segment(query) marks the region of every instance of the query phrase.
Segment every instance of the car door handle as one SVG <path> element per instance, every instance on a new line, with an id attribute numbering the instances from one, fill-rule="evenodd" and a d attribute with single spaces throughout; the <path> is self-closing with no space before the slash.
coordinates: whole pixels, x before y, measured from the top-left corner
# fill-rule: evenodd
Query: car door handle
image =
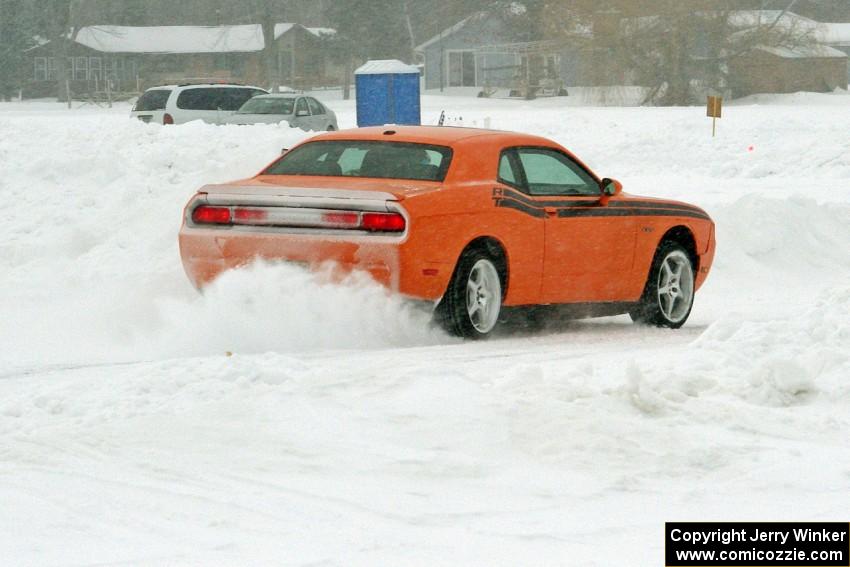
<path id="1" fill-rule="evenodd" d="M 554 207 L 544 207 L 544 210 L 547 216 L 551 217 L 555 217 L 558 213 L 558 209 Z"/>

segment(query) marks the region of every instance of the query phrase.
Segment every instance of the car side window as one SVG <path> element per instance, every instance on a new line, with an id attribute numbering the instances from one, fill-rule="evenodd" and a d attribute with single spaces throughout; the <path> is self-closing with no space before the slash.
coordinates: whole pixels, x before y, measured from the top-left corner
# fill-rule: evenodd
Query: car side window
<path id="1" fill-rule="evenodd" d="M 181 109 L 190 110 L 216 110 L 219 108 L 220 98 L 219 100 L 220 89 L 206 88 L 192 88 L 181 91 L 177 100 L 177 107 Z"/>
<path id="2" fill-rule="evenodd" d="M 308 97 L 307 100 L 312 115 L 316 116 L 325 114 L 325 110 L 323 106 L 316 100 Z"/>
<path id="3" fill-rule="evenodd" d="M 599 195 L 600 191 L 598 184 L 591 175 L 567 156 L 555 150 L 547 148 L 518 148 L 518 155 L 524 171 L 529 194 L 535 196 L 592 195 Z"/>
<path id="4" fill-rule="evenodd" d="M 302 97 L 297 100 L 295 112 L 297 117 L 298 114 L 306 112 L 309 116 L 309 110 L 308 105 L 306 99 Z"/>
<path id="5" fill-rule="evenodd" d="M 515 187 L 520 187 L 519 177 L 516 173 L 514 166 L 514 160 L 511 155 L 512 150 L 506 150 L 501 153 L 499 164 L 498 177 L 499 182 Z"/>

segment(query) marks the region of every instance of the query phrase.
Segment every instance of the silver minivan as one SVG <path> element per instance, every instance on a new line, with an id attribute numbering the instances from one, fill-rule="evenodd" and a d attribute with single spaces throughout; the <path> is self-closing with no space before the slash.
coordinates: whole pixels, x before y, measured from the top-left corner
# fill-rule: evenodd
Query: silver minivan
<path id="1" fill-rule="evenodd" d="M 256 87 L 231 84 L 189 84 L 154 87 L 146 91 L 137 101 L 131 113 L 132 116 L 147 123 L 172 124 L 180 124 L 196 120 L 200 120 L 213 124 L 222 124 L 249 100 L 255 96 L 268 94 L 266 90 Z"/>

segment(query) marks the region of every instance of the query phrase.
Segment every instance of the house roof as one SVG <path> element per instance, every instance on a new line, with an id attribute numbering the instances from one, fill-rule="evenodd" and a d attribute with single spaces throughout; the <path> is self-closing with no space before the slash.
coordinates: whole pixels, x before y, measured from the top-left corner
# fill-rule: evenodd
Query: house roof
<path id="1" fill-rule="evenodd" d="M 755 49 L 775 55 L 782 58 L 791 59 L 831 58 L 848 58 L 845 53 L 837 49 L 823 45 L 810 45 L 808 46 L 800 46 L 792 48 L 788 47 L 774 47 L 760 46 Z"/>
<path id="2" fill-rule="evenodd" d="M 820 35 L 823 42 L 832 45 L 850 46 L 850 23 L 823 23 L 821 26 L 822 30 Z"/>
<path id="3" fill-rule="evenodd" d="M 850 45 L 850 23 L 822 23 L 789 11 L 784 13 L 780 10 L 745 10 L 732 13 L 732 22 L 741 27 L 753 27 L 759 24 L 764 25 L 770 25 L 776 22 L 778 27 L 786 29 L 795 26 L 803 32 L 811 32 L 814 38 L 819 42 L 831 45 Z"/>
<path id="4" fill-rule="evenodd" d="M 734 25 L 740 27 L 750 27 L 760 25 L 770 25 L 776 22 L 778 26 L 787 28 L 793 25 L 801 26 L 807 29 L 811 29 L 817 27 L 817 22 L 790 11 L 776 10 L 740 10 L 730 13 L 730 22 Z"/>
<path id="5" fill-rule="evenodd" d="M 784 12 L 780 10 L 744 10 L 734 12 L 732 16 L 732 22 L 741 27 L 754 27 L 758 25 L 771 25 L 775 22 L 779 28 L 789 29 L 795 26 L 803 32 L 810 32 L 813 38 L 824 45 L 816 45 L 791 49 L 785 48 L 760 48 L 763 50 L 785 58 L 837 57 L 846 56 L 843 52 L 827 47 L 831 45 L 850 46 L 850 23 L 822 23 L 789 11 Z"/>
<path id="6" fill-rule="evenodd" d="M 440 41 L 446 37 L 450 36 L 464 28 L 469 23 L 481 19 L 487 16 L 489 12 L 481 11 L 468 16 L 452 26 L 442 31 L 425 42 L 415 47 L 415 51 L 420 52 L 432 45 Z"/>
<path id="7" fill-rule="evenodd" d="M 261 24 L 245 24 L 246 25 L 206 26 L 163 26 L 141 27 L 104 25 L 82 27 L 77 34 L 76 42 L 95 50 L 110 53 L 150 53 L 163 54 L 252 52 L 261 51 L 264 47 L 264 37 Z M 328 28 L 305 28 L 299 24 L 291 23 L 279 23 L 274 26 L 276 40 L 297 26 L 318 37 L 336 32 Z"/>

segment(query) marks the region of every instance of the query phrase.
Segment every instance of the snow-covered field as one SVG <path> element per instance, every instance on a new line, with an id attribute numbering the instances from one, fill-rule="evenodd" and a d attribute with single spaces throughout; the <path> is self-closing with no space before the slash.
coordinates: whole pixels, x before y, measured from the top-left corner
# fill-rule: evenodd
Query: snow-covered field
<path id="1" fill-rule="evenodd" d="M 204 297 L 195 293 L 182 272 L 175 241 L 182 206 L 198 185 L 251 175 L 305 134 L 277 126 L 146 125 L 127 119 L 128 107 L 67 109 L 48 102 L 0 105 L 0 564 L 21 565 L 661 565 L 664 520 L 847 520 L 850 467 L 850 96 L 838 94 L 756 98 L 727 107 L 714 140 L 703 108 L 589 108 L 564 99 L 529 102 L 426 96 L 424 121 L 434 123 L 443 108 L 452 121 L 552 136 L 634 193 L 682 198 L 705 207 L 717 221 L 718 259 L 687 326 L 679 331 L 637 328 L 625 317 L 560 324 L 539 335 L 512 334 L 483 343 L 461 343 L 429 328 L 425 314 L 363 280 L 335 287 L 289 266 L 258 266 L 222 277 Z M 343 128 L 354 124 L 353 102 L 331 101 Z"/>

